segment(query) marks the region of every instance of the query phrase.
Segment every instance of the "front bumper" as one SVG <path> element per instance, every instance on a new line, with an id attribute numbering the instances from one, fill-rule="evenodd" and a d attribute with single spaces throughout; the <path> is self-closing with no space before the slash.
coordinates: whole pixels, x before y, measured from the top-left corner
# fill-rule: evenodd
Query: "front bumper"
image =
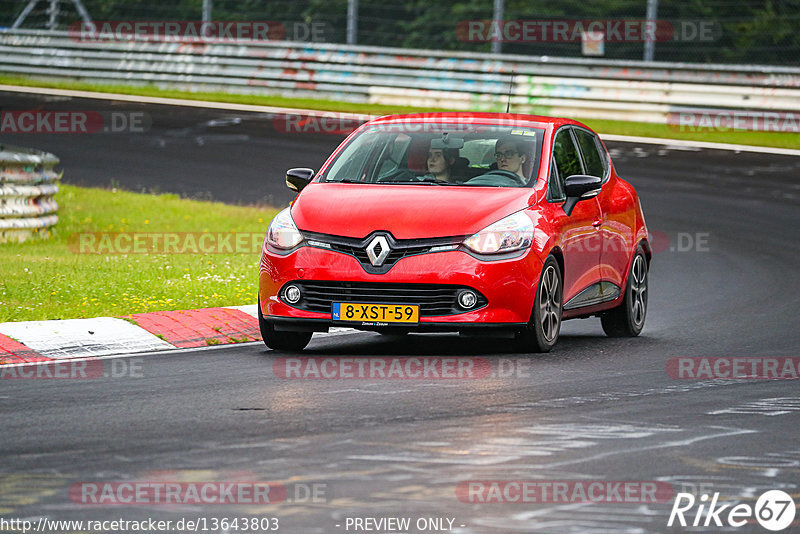
<path id="1" fill-rule="evenodd" d="M 473 288 L 486 297 L 487 303 L 478 309 L 459 313 L 420 317 L 420 323 L 411 325 L 390 323 L 389 328 L 408 329 L 415 331 L 460 331 L 476 329 L 516 329 L 529 321 L 542 263 L 541 259 L 530 249 L 517 258 L 483 261 L 461 251 L 445 251 L 409 256 L 400 260 L 385 274 L 368 274 L 358 260 L 351 255 L 311 246 L 303 246 L 287 255 L 274 254 L 265 248 L 262 252 L 259 277 L 260 306 L 263 316 L 278 329 L 326 330 L 330 326 L 345 326 L 353 328 L 375 329 L 386 325 L 333 321 L 330 312 L 310 311 L 291 306 L 280 299 L 280 291 L 287 282 L 300 280 L 313 281 L 456 285 Z"/>

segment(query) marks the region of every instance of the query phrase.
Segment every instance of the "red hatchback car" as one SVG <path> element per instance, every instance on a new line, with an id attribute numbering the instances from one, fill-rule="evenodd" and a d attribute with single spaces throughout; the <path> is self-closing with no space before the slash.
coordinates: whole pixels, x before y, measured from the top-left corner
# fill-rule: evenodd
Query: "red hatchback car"
<path id="1" fill-rule="evenodd" d="M 277 350 L 302 350 L 315 333 L 336 325 L 387 333 L 445 331 L 506 337 L 515 351 L 547 352 L 556 344 L 562 319 L 600 316 L 604 331 L 611 336 L 637 336 L 643 328 L 647 304 L 647 280 L 651 251 L 641 205 L 633 187 L 617 176 L 604 144 L 592 130 L 574 120 L 525 115 L 481 113 L 439 113 L 382 117 L 363 124 L 336 149 L 318 173 L 306 168 L 288 170 L 286 184 L 299 193 L 294 203 L 274 217 L 265 236 L 260 265 L 259 292 L 259 321 L 265 345 Z"/>

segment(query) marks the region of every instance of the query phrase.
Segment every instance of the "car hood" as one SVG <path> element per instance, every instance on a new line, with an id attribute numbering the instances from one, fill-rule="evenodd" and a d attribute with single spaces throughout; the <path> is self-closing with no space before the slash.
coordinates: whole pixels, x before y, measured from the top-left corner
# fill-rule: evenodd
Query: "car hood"
<path id="1" fill-rule="evenodd" d="M 471 235 L 502 218 L 526 207 L 532 202 L 534 191 L 528 188 L 502 188 L 424 185 L 369 185 L 334 183 L 311 183 L 301 193 L 293 205 L 291 213 L 295 223 L 300 230 L 349 237 L 362 238 L 377 230 L 389 231 L 396 239 L 407 239 Z"/>

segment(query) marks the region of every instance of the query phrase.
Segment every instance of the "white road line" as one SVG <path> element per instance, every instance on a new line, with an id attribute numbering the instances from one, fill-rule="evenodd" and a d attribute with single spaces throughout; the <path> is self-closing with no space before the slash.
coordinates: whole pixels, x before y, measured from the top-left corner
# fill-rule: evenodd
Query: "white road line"
<path id="1" fill-rule="evenodd" d="M 710 427 L 710 428 L 723 430 L 721 432 L 692 437 L 687 439 L 670 441 L 639 447 L 633 447 L 603 452 L 591 456 L 539 465 L 538 468 L 543 469 L 552 469 L 577 464 L 591 462 L 602 458 L 616 456 L 626 454 L 634 454 L 646 451 L 663 449 L 668 448 L 682 448 L 695 443 L 711 439 L 724 438 L 729 438 L 735 436 L 754 433 L 758 433 L 757 430 L 744 429 L 725 427 Z"/>
<path id="2" fill-rule="evenodd" d="M 668 146 L 700 148 L 722 150 L 727 150 L 741 152 L 752 152 L 796 156 L 800 156 L 800 150 L 794 149 L 766 147 L 720 143 L 685 140 L 642 137 L 616 135 L 612 134 L 604 134 L 600 133 L 601 138 L 605 141 L 613 141 L 631 143 L 655 144 Z"/>
<path id="3" fill-rule="evenodd" d="M 179 106 L 249 112 L 292 114 L 309 116 L 328 117 L 334 116 L 341 119 L 364 120 L 377 117 L 379 115 L 313 110 L 281 107 L 181 99 L 174 98 L 154 97 L 112 93 L 7 85 L 0 84 L 0 91 L 81 98 L 89 98 L 103 100 Z M 682 146 L 709 149 L 800 156 L 800 150 L 792 149 L 684 140 L 616 135 L 599 133 L 604 140 L 629 143 L 656 144 L 670 146 Z"/>

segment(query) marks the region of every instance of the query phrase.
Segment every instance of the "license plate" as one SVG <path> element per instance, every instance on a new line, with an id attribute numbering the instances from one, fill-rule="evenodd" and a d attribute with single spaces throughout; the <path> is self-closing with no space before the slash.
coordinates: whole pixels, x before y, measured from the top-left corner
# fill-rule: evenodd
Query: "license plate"
<path id="1" fill-rule="evenodd" d="M 340 321 L 366 322 L 373 323 L 419 323 L 419 305 L 403 305 L 360 303 L 333 303 L 332 308 L 332 319 Z"/>

